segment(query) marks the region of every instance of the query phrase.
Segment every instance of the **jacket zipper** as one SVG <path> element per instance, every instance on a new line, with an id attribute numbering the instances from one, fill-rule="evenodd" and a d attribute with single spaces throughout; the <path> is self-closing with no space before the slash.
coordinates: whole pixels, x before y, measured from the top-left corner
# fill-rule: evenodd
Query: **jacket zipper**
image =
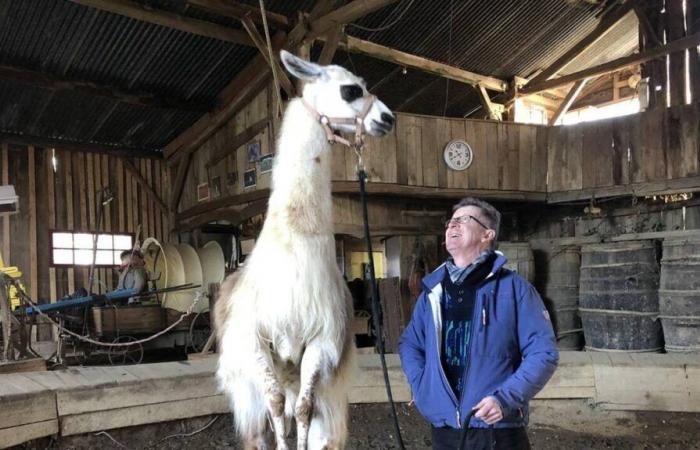
<path id="1" fill-rule="evenodd" d="M 442 339 L 442 331 L 439 336 L 436 336 L 436 344 L 438 359 L 438 368 L 445 386 L 448 388 L 448 391 L 454 403 L 457 404 L 457 409 L 459 409 L 458 401 L 447 379 L 442 366 L 440 350 L 438 339 Z M 442 322 L 442 315 L 441 311 L 438 311 L 438 314 L 440 314 L 440 319 Z"/>
<path id="2" fill-rule="evenodd" d="M 462 380 L 463 382 L 462 389 L 456 411 L 457 424 L 457 428 L 462 428 L 460 417 L 460 410 L 467 381 L 470 367 L 471 355 L 471 349 L 473 345 L 475 332 L 477 327 L 476 322 L 478 319 L 478 312 L 483 303 L 483 300 L 477 290 L 477 294 L 475 297 L 475 303 L 472 318 L 472 323 L 470 331 L 470 339 L 468 349 L 468 353 L 467 366 Z"/>

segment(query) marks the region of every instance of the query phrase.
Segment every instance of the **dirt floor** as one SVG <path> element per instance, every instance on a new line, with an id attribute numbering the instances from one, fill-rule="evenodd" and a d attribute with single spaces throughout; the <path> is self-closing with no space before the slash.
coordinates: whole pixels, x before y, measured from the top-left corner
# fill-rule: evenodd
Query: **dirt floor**
<path id="1" fill-rule="evenodd" d="M 681 450 L 700 449 L 700 414 L 682 413 L 632 412 L 607 411 L 589 406 L 584 401 L 534 401 L 529 433 L 533 449 L 565 449 L 569 450 L 590 449 L 676 449 Z M 58 440 L 42 439 L 19 447 L 26 449 L 74 449 L 78 450 L 107 449 L 192 449 L 201 450 L 242 448 L 232 432 L 230 415 L 208 417 L 115 430 L 108 432 L 62 438 Z M 351 422 L 348 449 L 397 449 L 389 405 L 384 404 L 351 405 Z M 405 449 L 431 449 L 430 429 L 414 408 L 400 403 L 397 407 Z"/>

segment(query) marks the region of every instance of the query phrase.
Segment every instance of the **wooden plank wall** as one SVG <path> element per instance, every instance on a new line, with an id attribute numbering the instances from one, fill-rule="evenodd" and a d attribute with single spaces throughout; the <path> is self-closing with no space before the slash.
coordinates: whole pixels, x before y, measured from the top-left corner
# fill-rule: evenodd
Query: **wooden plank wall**
<path id="1" fill-rule="evenodd" d="M 547 127 L 503 122 L 438 118 L 398 113 L 396 126 L 393 133 L 381 139 L 368 137 L 365 155 L 365 165 L 371 182 L 427 187 L 537 192 L 546 192 Z M 187 178 L 178 211 L 185 211 L 197 204 L 197 186 L 202 183 L 212 183 L 212 179 L 219 177 L 222 197 L 270 187 L 270 173 L 260 174 L 260 164 L 247 162 L 246 145 L 229 149 L 230 155 L 208 170 L 206 165 L 214 153 L 224 150 L 233 137 L 261 119 L 272 119 L 267 128 L 252 140 L 261 142 L 261 155 L 274 153 L 275 137 L 281 121 L 270 111 L 274 111 L 275 99 L 269 88 L 259 94 L 256 98 L 195 152 Z M 456 138 L 464 139 L 473 147 L 474 161 L 471 167 L 464 171 L 453 171 L 443 162 L 443 149 L 449 141 Z M 337 181 L 356 181 L 356 159 L 353 152 L 337 144 L 333 149 L 332 180 Z M 253 168 L 257 170 L 257 185 L 253 188 L 243 188 L 243 172 Z M 237 181 L 232 184 L 227 183 L 227 173 L 237 173 Z"/>
<path id="2" fill-rule="evenodd" d="M 50 268 L 50 229 L 85 231 L 96 230 L 98 209 L 98 190 L 110 186 L 116 198 L 104 208 L 100 231 L 135 233 L 138 225 L 142 225 L 141 240 L 152 235 L 160 240 L 167 239 L 169 227 L 167 214 L 162 213 L 130 172 L 125 169 L 122 159 L 113 155 L 54 149 L 58 163 L 55 174 L 52 165 L 53 149 L 1 143 L 0 148 L 0 171 L 2 184 L 13 184 L 19 198 L 19 213 L 1 219 L 0 247 L 6 264 L 18 266 L 23 273 L 23 281 L 32 297 L 43 302 L 53 301 L 88 283 L 88 268 Z M 169 183 L 165 163 L 158 159 L 137 158 L 132 160 L 134 165 L 162 199 L 169 198 Z M 100 292 L 116 287 L 118 276 L 114 271 L 101 268 L 96 270 L 96 277 L 100 282 Z"/>
<path id="3" fill-rule="evenodd" d="M 575 126 L 560 126 L 552 128 L 549 133 L 548 170 L 548 192 L 552 193 L 600 188 L 629 186 L 630 193 L 635 186 L 643 188 L 642 184 L 700 176 L 699 158 L 700 154 L 700 103 L 694 104 L 654 109 L 638 114 L 612 119 L 580 124 Z M 597 197 L 601 197 L 607 190 L 599 189 Z"/>
<path id="4" fill-rule="evenodd" d="M 178 211 L 183 211 L 197 204 L 197 186 L 203 183 L 208 183 L 210 188 L 210 199 L 212 200 L 220 196 L 234 195 L 259 189 L 269 188 L 271 184 L 271 172 L 260 174 L 260 162 L 251 163 L 247 160 L 247 145 L 229 149 L 229 155 L 212 167 L 207 168 L 207 164 L 214 153 L 226 149 L 233 138 L 253 124 L 272 115 L 268 112 L 275 109 L 269 107 L 275 100 L 270 89 L 266 88 L 257 96 L 239 113 L 200 147 L 194 154 L 186 179 Z M 272 153 L 273 144 L 277 121 L 273 119 L 266 129 L 250 141 L 260 141 L 260 154 L 264 156 Z M 256 187 L 244 188 L 244 171 L 256 168 L 257 182 Z M 220 189 L 219 196 L 211 190 L 214 179 L 219 178 Z M 236 173 L 236 182 L 230 182 L 227 175 Z"/>

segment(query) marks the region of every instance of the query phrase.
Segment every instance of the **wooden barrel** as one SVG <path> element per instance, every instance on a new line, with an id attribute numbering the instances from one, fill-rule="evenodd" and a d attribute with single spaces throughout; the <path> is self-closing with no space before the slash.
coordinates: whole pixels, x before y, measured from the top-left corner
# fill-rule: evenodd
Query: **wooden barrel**
<path id="1" fill-rule="evenodd" d="M 580 350 L 583 346 L 583 333 L 579 311 L 580 246 L 559 246 L 542 251 L 538 250 L 535 256 L 535 261 L 537 273 L 536 285 L 550 314 L 556 335 L 559 349 L 564 350 Z"/>
<path id="2" fill-rule="evenodd" d="M 654 241 L 631 241 L 625 242 L 588 245 L 582 247 L 580 278 L 580 310 L 587 349 L 606 351 L 654 352 L 663 349 L 663 338 L 658 318 L 659 312 L 658 287 L 659 283 L 659 272 Z"/>
<path id="3" fill-rule="evenodd" d="M 700 237 L 682 238 L 663 241 L 663 250 L 661 264 L 659 299 L 660 316 L 664 335 L 666 352 L 700 353 L 700 275 Z"/>
<path id="4" fill-rule="evenodd" d="M 497 246 L 498 250 L 505 255 L 508 260 L 505 267 L 518 273 L 524 278 L 533 283 L 535 272 L 535 268 L 533 255 L 531 247 L 528 242 L 500 242 Z"/>

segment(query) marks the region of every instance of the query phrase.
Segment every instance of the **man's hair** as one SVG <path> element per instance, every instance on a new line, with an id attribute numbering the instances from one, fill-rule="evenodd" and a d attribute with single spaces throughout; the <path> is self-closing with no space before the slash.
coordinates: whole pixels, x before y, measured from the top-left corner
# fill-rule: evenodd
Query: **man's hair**
<path id="1" fill-rule="evenodd" d="M 495 231 L 495 236 L 491 246 L 494 247 L 499 236 L 500 227 L 501 213 L 496 208 L 487 202 L 473 197 L 465 197 L 452 208 L 453 213 L 460 208 L 470 206 L 474 206 L 479 208 L 481 213 L 479 219 L 483 221 L 487 226 Z"/>

